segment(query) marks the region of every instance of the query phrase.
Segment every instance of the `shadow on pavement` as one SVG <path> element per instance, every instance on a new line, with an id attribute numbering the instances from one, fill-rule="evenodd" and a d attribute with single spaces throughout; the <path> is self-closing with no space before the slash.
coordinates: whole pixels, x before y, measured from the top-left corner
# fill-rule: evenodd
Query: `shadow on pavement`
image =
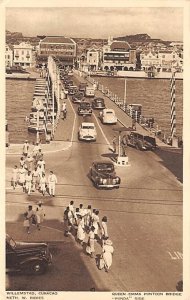
<path id="1" fill-rule="evenodd" d="M 181 149 L 165 149 L 160 148 L 155 150 L 155 154 L 159 156 L 162 160 L 160 163 L 170 170 L 181 183 L 183 183 L 183 150 Z"/>
<path id="2" fill-rule="evenodd" d="M 31 234 L 27 234 L 22 222 L 6 223 L 6 232 L 18 241 L 33 242 L 48 242 L 53 257 L 52 264 L 48 269 L 47 272 L 42 275 L 25 275 L 19 272 L 8 272 L 6 278 L 6 290 L 13 291 L 81 291 L 109 291 L 102 282 L 98 281 L 97 271 L 95 259 L 90 258 L 85 252 L 85 248 L 75 242 L 74 237 L 71 235 L 67 237 L 64 236 L 64 228 L 60 229 L 60 225 L 57 220 L 46 220 L 43 224 L 40 231 L 37 230 L 36 226 L 31 230 Z"/>

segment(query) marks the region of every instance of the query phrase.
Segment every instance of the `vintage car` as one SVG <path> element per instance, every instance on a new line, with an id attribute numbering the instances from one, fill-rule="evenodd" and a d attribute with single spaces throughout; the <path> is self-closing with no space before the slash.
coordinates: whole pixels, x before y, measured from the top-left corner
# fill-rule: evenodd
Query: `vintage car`
<path id="1" fill-rule="evenodd" d="M 78 92 L 72 96 L 72 102 L 75 103 L 81 103 L 83 101 L 84 97 L 84 93 L 82 92 Z"/>
<path id="2" fill-rule="evenodd" d="M 71 85 L 70 87 L 69 85 L 68 93 L 69 95 L 73 95 L 78 92 L 78 87 L 73 85 Z"/>
<path id="3" fill-rule="evenodd" d="M 94 100 L 92 102 L 92 108 L 95 109 L 105 109 L 105 105 L 104 100 L 103 98 L 97 97 L 98 98 L 94 98 Z"/>
<path id="4" fill-rule="evenodd" d="M 95 90 L 93 86 L 86 86 L 85 91 L 85 96 L 88 97 L 94 97 L 95 95 Z"/>
<path id="5" fill-rule="evenodd" d="M 86 93 L 85 92 L 86 88 L 88 84 L 84 82 L 82 83 L 80 83 L 79 86 L 79 91 Z"/>
<path id="6" fill-rule="evenodd" d="M 44 273 L 47 269 L 48 265 L 52 264 L 52 256 L 46 243 L 38 242 L 20 242 L 16 241 L 11 237 L 7 234 L 6 237 L 6 269 L 9 270 L 15 270 L 20 271 L 27 274 L 36 274 L 36 275 Z"/>
<path id="7" fill-rule="evenodd" d="M 155 138 L 153 137 L 148 136 L 141 134 L 137 132 L 131 132 L 131 133 L 127 135 L 127 145 L 134 147 L 139 150 L 153 150 L 157 147 Z"/>
<path id="8" fill-rule="evenodd" d="M 92 114 L 92 110 L 91 105 L 89 102 L 84 101 L 80 103 L 78 109 L 78 115 L 90 115 Z"/>
<path id="9" fill-rule="evenodd" d="M 96 141 L 97 131 L 96 133 L 96 128 L 94 123 L 83 122 L 80 126 L 79 129 L 78 135 L 78 139 L 81 141 Z"/>
<path id="10" fill-rule="evenodd" d="M 117 122 L 117 118 L 115 114 L 115 111 L 112 109 L 103 109 L 103 111 L 101 111 L 99 116 L 102 123 L 105 124 L 116 124 Z"/>
<path id="11" fill-rule="evenodd" d="M 96 188 L 119 188 L 119 187 L 121 180 L 119 176 L 117 176 L 115 171 L 114 164 L 111 162 L 106 160 L 104 161 L 97 161 L 93 162 L 91 167 L 90 170 L 90 174 L 89 172 L 90 177 Z"/>

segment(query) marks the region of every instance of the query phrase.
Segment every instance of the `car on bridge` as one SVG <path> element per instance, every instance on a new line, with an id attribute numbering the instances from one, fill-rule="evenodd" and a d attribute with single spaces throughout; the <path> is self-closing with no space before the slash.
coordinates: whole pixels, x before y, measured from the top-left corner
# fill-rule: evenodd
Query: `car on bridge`
<path id="1" fill-rule="evenodd" d="M 106 160 L 104 161 L 96 161 L 92 163 L 89 174 L 90 178 L 92 181 L 95 187 L 99 189 L 100 188 L 104 188 L 108 189 L 111 188 L 119 188 L 121 181 L 120 177 L 116 175 L 114 164 L 111 162 Z"/>
<path id="2" fill-rule="evenodd" d="M 117 122 L 117 118 L 115 114 L 115 111 L 113 109 L 109 109 L 105 108 L 107 109 L 103 109 L 103 111 L 101 111 L 99 116 L 102 123 L 105 124 L 116 124 Z"/>
<path id="3" fill-rule="evenodd" d="M 80 125 L 78 135 L 78 139 L 81 141 L 96 141 L 97 133 L 96 128 L 94 123 L 84 122 Z"/>
<path id="4" fill-rule="evenodd" d="M 24 242 L 16 241 L 11 237 L 7 234 L 6 237 L 6 269 L 9 270 L 20 271 L 27 274 L 32 274 L 36 275 L 44 273 L 52 262 L 52 256 L 46 243 L 38 242 Z"/>
<path id="5" fill-rule="evenodd" d="M 77 93 L 78 91 L 78 87 L 73 85 L 74 86 L 69 86 L 68 93 L 69 95 L 73 95 Z"/>
<path id="6" fill-rule="evenodd" d="M 134 147 L 139 150 L 153 150 L 157 147 L 156 143 L 156 139 L 153 137 L 149 137 L 151 136 L 141 134 L 137 132 L 131 132 L 131 133 L 127 135 L 127 145 L 130 146 Z"/>
<path id="7" fill-rule="evenodd" d="M 81 103 L 84 99 L 84 93 L 82 92 L 78 92 L 72 96 L 72 102 L 75 103 Z"/>
<path id="8" fill-rule="evenodd" d="M 95 109 L 105 109 L 105 106 L 104 99 L 100 97 L 96 97 L 98 98 L 94 98 L 94 100 L 92 102 L 92 108 Z"/>
<path id="9" fill-rule="evenodd" d="M 91 105 L 89 102 L 84 101 L 80 103 L 78 109 L 78 115 L 83 115 L 83 116 L 87 115 L 91 115 L 92 114 L 92 110 Z"/>

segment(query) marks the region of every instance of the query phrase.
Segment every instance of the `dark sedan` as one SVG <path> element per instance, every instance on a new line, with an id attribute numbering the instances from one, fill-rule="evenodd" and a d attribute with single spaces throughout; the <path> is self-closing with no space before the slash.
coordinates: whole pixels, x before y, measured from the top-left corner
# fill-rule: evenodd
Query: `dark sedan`
<path id="1" fill-rule="evenodd" d="M 90 177 L 95 187 L 100 188 L 119 188 L 119 187 L 121 180 L 119 176 L 117 176 L 115 170 L 114 165 L 112 162 L 108 161 L 95 161 L 97 162 L 93 162 L 92 165 L 90 169 Z"/>
<path id="2" fill-rule="evenodd" d="M 105 107 L 104 99 L 102 98 L 94 98 L 94 100 L 92 102 L 92 108 L 95 109 L 104 109 Z"/>

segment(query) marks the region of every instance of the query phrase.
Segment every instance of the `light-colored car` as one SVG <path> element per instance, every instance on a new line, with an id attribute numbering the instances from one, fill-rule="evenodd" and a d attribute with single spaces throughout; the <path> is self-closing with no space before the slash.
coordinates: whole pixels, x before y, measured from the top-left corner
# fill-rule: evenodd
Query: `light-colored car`
<path id="1" fill-rule="evenodd" d="M 93 123 L 84 122 L 80 125 L 78 135 L 78 139 L 81 141 L 96 141 L 97 134 L 95 124 Z"/>
<path id="2" fill-rule="evenodd" d="M 112 109 L 102 109 L 104 110 L 100 112 L 100 119 L 103 124 L 116 124 L 117 122 L 117 118 L 115 114 L 115 111 Z"/>

